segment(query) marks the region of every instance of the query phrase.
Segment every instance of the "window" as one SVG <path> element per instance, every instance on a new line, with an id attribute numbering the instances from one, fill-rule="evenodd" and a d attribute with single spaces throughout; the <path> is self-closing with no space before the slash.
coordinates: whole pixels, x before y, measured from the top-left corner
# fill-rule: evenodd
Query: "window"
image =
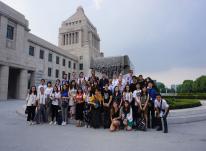
<path id="1" fill-rule="evenodd" d="M 81 62 L 79 65 L 79 70 L 83 70 L 83 64 Z"/>
<path id="2" fill-rule="evenodd" d="M 48 61 L 51 62 L 52 62 L 52 54 L 50 52 L 48 56 Z"/>
<path id="3" fill-rule="evenodd" d="M 56 69 L 55 76 L 57 79 L 59 76 L 59 71 L 60 70 Z"/>
<path id="4" fill-rule="evenodd" d="M 62 80 L 64 78 L 65 72 L 66 71 L 62 71 Z"/>
<path id="5" fill-rule="evenodd" d="M 74 62 L 73 67 L 74 71 L 76 68 L 76 64 Z"/>
<path id="6" fill-rule="evenodd" d="M 34 47 L 33 46 L 29 46 L 29 54 L 30 56 L 34 56 Z"/>
<path id="7" fill-rule="evenodd" d="M 56 56 L 56 64 L 59 64 L 59 56 Z"/>
<path id="8" fill-rule="evenodd" d="M 83 56 L 80 56 L 80 60 L 83 60 Z"/>
<path id="9" fill-rule="evenodd" d="M 14 27 L 13 27 L 9 25 L 7 25 L 7 39 L 13 40 L 14 38 Z"/>
<path id="10" fill-rule="evenodd" d="M 68 72 L 68 80 L 70 80 L 71 73 Z"/>
<path id="11" fill-rule="evenodd" d="M 65 66 L 65 59 L 62 60 L 62 65 Z"/>
<path id="12" fill-rule="evenodd" d="M 71 68 L 71 61 L 68 61 L 68 68 Z"/>
<path id="13" fill-rule="evenodd" d="M 42 59 L 44 59 L 44 50 L 40 50 L 39 58 Z"/>
<path id="14" fill-rule="evenodd" d="M 48 70 L 48 77 L 51 77 L 52 72 L 52 68 L 49 67 Z"/>

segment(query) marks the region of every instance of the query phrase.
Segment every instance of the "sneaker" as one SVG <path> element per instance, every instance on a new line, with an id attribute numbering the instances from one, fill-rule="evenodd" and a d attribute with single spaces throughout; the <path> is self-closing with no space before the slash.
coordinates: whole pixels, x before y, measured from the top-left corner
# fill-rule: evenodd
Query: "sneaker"
<path id="1" fill-rule="evenodd" d="M 162 131 L 162 129 L 163 128 L 159 127 L 155 130 L 160 131 Z"/>
<path id="2" fill-rule="evenodd" d="M 65 126 L 66 124 L 66 122 L 62 122 L 62 126 Z"/>
<path id="3" fill-rule="evenodd" d="M 52 121 L 48 124 L 52 125 L 53 123 L 53 121 Z"/>
<path id="4" fill-rule="evenodd" d="M 56 125 L 58 123 L 56 121 L 52 124 Z"/>

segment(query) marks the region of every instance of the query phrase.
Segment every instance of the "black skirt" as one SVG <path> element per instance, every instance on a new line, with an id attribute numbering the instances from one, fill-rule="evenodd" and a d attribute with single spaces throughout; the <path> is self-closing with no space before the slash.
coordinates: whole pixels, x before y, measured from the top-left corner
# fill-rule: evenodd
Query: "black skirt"
<path id="1" fill-rule="evenodd" d="M 83 113 L 84 107 L 84 103 L 80 103 L 76 104 L 76 115 L 75 119 L 78 120 L 84 121 L 83 120 Z"/>

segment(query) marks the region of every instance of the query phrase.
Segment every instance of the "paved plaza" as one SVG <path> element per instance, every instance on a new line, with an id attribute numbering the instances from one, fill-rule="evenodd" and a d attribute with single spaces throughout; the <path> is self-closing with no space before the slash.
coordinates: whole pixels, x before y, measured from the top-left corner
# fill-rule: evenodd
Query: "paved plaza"
<path id="1" fill-rule="evenodd" d="M 55 150 L 64 151 L 105 151 L 109 150 L 118 151 L 136 151 L 134 150 L 145 151 L 154 150 L 163 151 L 167 150 L 168 151 L 205 151 L 206 145 L 206 130 L 205 132 L 206 121 L 196 122 L 184 124 L 175 124 L 169 125 L 169 133 L 165 134 L 151 130 L 144 132 L 135 131 L 129 132 L 122 131 L 111 133 L 107 130 L 101 129 L 81 128 L 77 128 L 73 125 L 61 126 L 52 126 L 47 124 L 30 126 L 26 124 L 26 120 L 24 117 L 17 114 L 16 110 L 24 104 L 24 101 L 9 101 L 5 102 L 0 102 L 0 113 L 1 117 L 0 128 L 0 151 L 29 151 L 57 151 Z"/>

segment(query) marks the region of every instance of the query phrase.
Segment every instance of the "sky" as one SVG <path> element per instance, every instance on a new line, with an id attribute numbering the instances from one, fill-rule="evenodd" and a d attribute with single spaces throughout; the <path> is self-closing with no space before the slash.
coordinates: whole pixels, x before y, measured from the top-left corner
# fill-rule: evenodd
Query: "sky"
<path id="1" fill-rule="evenodd" d="M 101 39 L 101 50 L 106 56 L 125 55 L 125 54 L 129 56 L 135 68 L 135 74 L 142 74 L 146 77 L 149 76 L 158 81 L 165 83 L 168 87 L 172 84 L 178 84 L 187 79 L 195 80 L 198 77 L 202 75 L 206 75 L 206 0 L 1 0 L 24 15 L 29 21 L 29 26 L 32 33 L 37 35 L 52 43 L 57 45 L 58 39 L 58 29 L 63 21 L 70 17 L 76 11 L 77 7 L 81 5 L 84 9 L 85 13 L 97 29 Z"/>

